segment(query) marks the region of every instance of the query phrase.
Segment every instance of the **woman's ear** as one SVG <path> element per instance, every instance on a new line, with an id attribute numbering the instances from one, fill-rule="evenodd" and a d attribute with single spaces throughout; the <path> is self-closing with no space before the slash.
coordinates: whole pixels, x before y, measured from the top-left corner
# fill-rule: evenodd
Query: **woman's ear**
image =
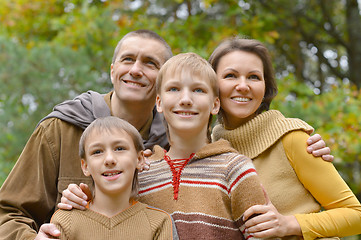
<path id="1" fill-rule="evenodd" d="M 144 151 L 142 150 L 138 152 L 137 161 L 137 165 L 136 167 L 138 170 L 143 169 L 146 164 L 145 162 Z"/>
<path id="2" fill-rule="evenodd" d="M 217 96 L 214 100 L 213 105 L 213 109 L 211 110 L 211 114 L 213 115 L 217 115 L 220 109 L 220 100 Z"/>
<path id="3" fill-rule="evenodd" d="M 160 113 L 164 112 L 163 111 L 161 105 L 161 98 L 158 93 L 156 97 L 156 101 L 157 111 Z"/>
<path id="4" fill-rule="evenodd" d="M 88 165 L 85 159 L 81 159 L 81 167 L 83 172 L 85 176 L 89 176 L 91 175 L 88 169 Z"/>

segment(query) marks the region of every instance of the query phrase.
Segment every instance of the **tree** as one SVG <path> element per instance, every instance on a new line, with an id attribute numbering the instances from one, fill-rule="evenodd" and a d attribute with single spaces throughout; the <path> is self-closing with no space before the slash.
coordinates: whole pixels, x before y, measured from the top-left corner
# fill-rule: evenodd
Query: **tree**
<path id="1" fill-rule="evenodd" d="M 276 30 L 281 36 L 275 43 L 275 47 L 286 61 L 286 64 L 290 64 L 293 68 L 295 75 L 299 81 L 310 83 L 316 88 L 321 91 L 329 89 L 330 83 L 337 83 L 341 84 L 344 80 L 348 80 L 361 89 L 361 78 L 359 78 L 361 71 L 360 65 L 361 61 L 361 20 L 359 6 L 357 0 L 335 1 L 318 0 L 296 1 L 280 1 L 261 1 L 260 3 L 264 9 L 277 15 Z"/>

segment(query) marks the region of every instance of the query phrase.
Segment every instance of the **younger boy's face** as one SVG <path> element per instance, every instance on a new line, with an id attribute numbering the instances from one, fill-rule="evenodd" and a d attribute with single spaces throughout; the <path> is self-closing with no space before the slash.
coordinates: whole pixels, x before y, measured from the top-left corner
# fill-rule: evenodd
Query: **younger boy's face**
<path id="1" fill-rule="evenodd" d="M 219 110 L 220 104 L 218 97 L 214 96 L 210 83 L 208 79 L 204 79 L 199 76 L 190 74 L 184 71 L 179 74 L 168 73 L 164 76 L 156 102 L 157 102 L 157 109 L 159 112 L 163 112 L 165 118 L 168 124 L 170 132 L 176 130 L 180 131 L 180 133 L 194 134 L 198 135 L 202 132 L 206 133 L 210 114 L 217 114 Z"/>
<path id="2" fill-rule="evenodd" d="M 86 176 L 92 176 L 95 184 L 96 191 L 99 190 L 105 194 L 130 193 L 132 189 L 132 183 L 136 167 L 139 169 L 140 163 L 143 159 L 143 151 L 137 152 L 132 139 L 124 130 L 114 129 L 110 130 L 102 130 L 94 129 L 89 135 L 85 142 L 85 156 L 86 160 L 82 158 L 82 167 L 83 171 Z"/>

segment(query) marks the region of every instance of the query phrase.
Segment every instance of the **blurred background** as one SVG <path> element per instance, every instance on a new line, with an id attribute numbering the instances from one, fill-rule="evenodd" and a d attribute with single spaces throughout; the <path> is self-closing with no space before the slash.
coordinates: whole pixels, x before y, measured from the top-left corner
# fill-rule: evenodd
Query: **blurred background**
<path id="1" fill-rule="evenodd" d="M 0 187 L 10 171 L 39 120 L 50 112 L 55 104 L 74 97 L 80 93 L 90 89 L 103 93 L 112 89 L 109 73 L 113 51 L 119 39 L 127 32 L 138 29 L 150 29 L 162 36 L 172 48 L 174 54 L 192 51 L 207 59 L 212 51 L 222 39 L 235 35 L 239 35 L 257 39 L 266 44 L 272 55 L 279 88 L 279 93 L 270 108 L 281 110 L 287 117 L 299 117 L 315 127 L 317 133 L 321 134 L 335 157 L 335 166 L 360 200 L 361 196 L 361 11 L 361 0 L 237 0 L 128 0 L 0 0 Z M 361 239 L 360 235 L 347 239 Z"/>

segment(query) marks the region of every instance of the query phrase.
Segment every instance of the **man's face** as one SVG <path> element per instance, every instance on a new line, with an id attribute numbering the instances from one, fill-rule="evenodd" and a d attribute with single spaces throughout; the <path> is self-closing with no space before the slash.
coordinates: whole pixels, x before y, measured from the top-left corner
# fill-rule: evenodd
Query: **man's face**
<path id="1" fill-rule="evenodd" d="M 115 61 L 111 67 L 111 78 L 116 96 L 120 101 L 133 103 L 138 102 L 150 103 L 155 104 L 155 83 L 160 67 L 164 64 L 166 49 L 161 43 L 155 40 L 136 36 L 124 39 Z"/>

